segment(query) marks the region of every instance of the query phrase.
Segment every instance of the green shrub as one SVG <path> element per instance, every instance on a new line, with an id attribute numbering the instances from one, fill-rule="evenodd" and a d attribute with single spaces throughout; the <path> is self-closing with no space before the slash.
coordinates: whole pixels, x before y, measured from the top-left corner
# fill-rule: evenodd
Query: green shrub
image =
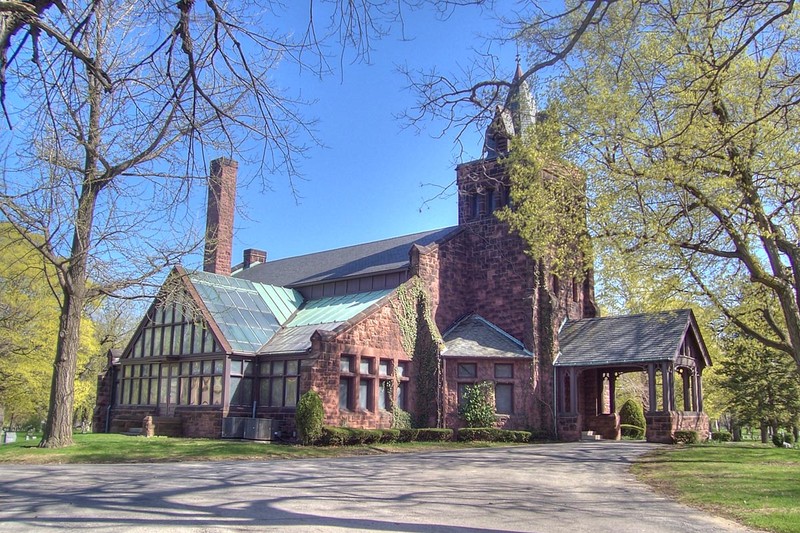
<path id="1" fill-rule="evenodd" d="M 300 440 L 303 445 L 310 445 L 315 443 L 322 437 L 322 433 L 324 416 L 324 410 L 321 398 L 316 391 L 310 390 L 302 395 L 297 404 L 295 418 L 296 426 Z"/>
<path id="2" fill-rule="evenodd" d="M 474 428 L 494 427 L 495 419 L 494 390 L 494 384 L 488 381 L 484 381 L 470 386 L 466 386 L 461 406 L 459 408 L 459 414 L 466 423 L 467 427 Z"/>
<path id="3" fill-rule="evenodd" d="M 795 444 L 794 443 L 794 435 L 790 432 L 784 432 L 780 431 L 782 432 L 777 432 L 773 435 L 772 440 L 773 444 L 777 447 L 783 447 L 785 442 L 791 445 Z"/>
<path id="4" fill-rule="evenodd" d="M 332 446 L 340 446 L 348 444 L 348 441 L 350 436 L 350 432 L 348 428 L 335 427 L 331 426 L 323 426 L 320 441 L 322 444 Z"/>
<path id="5" fill-rule="evenodd" d="M 371 429 L 369 430 L 364 430 L 366 433 L 366 437 L 364 443 L 367 444 L 373 444 L 381 442 L 383 435 L 382 430 L 378 429 Z"/>
<path id="6" fill-rule="evenodd" d="M 400 432 L 398 439 L 398 442 L 412 442 L 418 440 L 419 429 L 413 428 L 402 428 L 398 431 Z"/>
<path id="7" fill-rule="evenodd" d="M 495 428 L 460 428 L 457 433 L 457 440 L 462 442 L 469 441 L 491 441 L 495 440 L 495 433 L 494 435 Z"/>
<path id="8" fill-rule="evenodd" d="M 495 428 L 460 428 L 457 434 L 457 440 L 464 442 L 475 441 L 504 442 L 529 442 L 531 437 L 531 433 L 526 431 L 518 431 L 506 430 Z"/>
<path id="9" fill-rule="evenodd" d="M 532 436 L 530 432 L 526 431 L 518 430 L 510 431 L 507 432 L 511 438 L 510 442 L 522 443 L 526 443 L 531 442 Z"/>
<path id="10" fill-rule="evenodd" d="M 392 410 L 392 428 L 397 429 L 411 429 L 411 415 L 399 407 L 394 406 Z"/>
<path id="11" fill-rule="evenodd" d="M 674 432 L 674 442 L 677 444 L 697 444 L 699 441 L 699 437 L 697 431 L 685 430 L 679 430 Z"/>
<path id="12" fill-rule="evenodd" d="M 717 431 L 711 433 L 711 440 L 717 442 L 730 442 L 732 439 L 732 434 L 727 431 Z"/>
<path id="13" fill-rule="evenodd" d="M 380 443 L 391 443 L 398 442 L 400 437 L 400 429 L 383 429 L 378 431 L 382 432 L 381 433 Z"/>
<path id="14" fill-rule="evenodd" d="M 622 436 L 633 439 L 643 439 L 645 434 L 646 422 L 643 409 L 641 404 L 632 399 L 628 399 L 621 407 L 619 412 Z"/>
<path id="15" fill-rule="evenodd" d="M 415 440 L 425 442 L 442 442 L 451 441 L 453 438 L 453 429 L 433 428 L 421 428 L 417 430 L 417 436 Z"/>

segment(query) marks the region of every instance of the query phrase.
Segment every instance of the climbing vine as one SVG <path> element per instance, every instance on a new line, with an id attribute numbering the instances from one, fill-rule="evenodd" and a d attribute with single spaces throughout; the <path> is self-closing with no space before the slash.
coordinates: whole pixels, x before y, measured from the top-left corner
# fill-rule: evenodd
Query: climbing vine
<path id="1" fill-rule="evenodd" d="M 441 425 L 442 419 L 441 405 L 438 393 L 441 387 L 440 348 L 442 341 L 431 315 L 429 295 L 425 290 L 422 280 L 415 278 L 408 283 L 397 288 L 396 297 L 392 302 L 401 334 L 401 342 L 404 350 L 415 363 L 416 371 L 414 382 L 416 403 L 413 424 L 418 427 L 427 427 L 432 424 Z"/>

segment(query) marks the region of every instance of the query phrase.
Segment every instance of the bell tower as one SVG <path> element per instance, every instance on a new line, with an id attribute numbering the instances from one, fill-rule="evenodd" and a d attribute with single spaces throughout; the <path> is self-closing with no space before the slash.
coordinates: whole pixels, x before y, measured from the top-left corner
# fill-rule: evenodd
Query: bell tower
<path id="1" fill-rule="evenodd" d="M 458 218 L 460 225 L 480 220 L 495 220 L 493 213 L 509 203 L 509 178 L 499 161 L 509 153 L 511 141 L 515 136 L 525 137 L 529 128 L 536 123 L 536 107 L 529 86 L 523 78 L 523 73 L 519 62 L 505 104 L 496 108 L 494 118 L 486 130 L 481 159 L 457 166 L 457 185 L 459 197 Z"/>

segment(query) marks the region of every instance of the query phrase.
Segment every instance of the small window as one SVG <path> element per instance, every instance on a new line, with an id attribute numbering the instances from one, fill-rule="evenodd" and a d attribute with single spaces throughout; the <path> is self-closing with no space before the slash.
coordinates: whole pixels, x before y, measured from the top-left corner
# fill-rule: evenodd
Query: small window
<path id="1" fill-rule="evenodd" d="M 373 410 L 372 390 L 372 386 L 373 380 L 369 379 L 366 380 L 362 379 L 359 384 L 359 405 L 360 409 L 365 410 Z"/>
<path id="2" fill-rule="evenodd" d="M 408 381 L 400 381 L 397 386 L 398 387 L 397 392 L 396 405 L 402 409 L 407 410 L 407 393 Z"/>
<path id="3" fill-rule="evenodd" d="M 353 358 L 350 356 L 342 356 L 340 362 L 340 371 L 346 373 L 352 373 L 353 369 Z"/>
<path id="4" fill-rule="evenodd" d="M 389 374 L 389 361 L 385 360 L 381 360 L 379 366 L 379 375 L 382 376 L 388 376 Z"/>
<path id="5" fill-rule="evenodd" d="M 477 378 L 477 363 L 459 363 L 457 369 L 457 376 L 460 378 Z"/>
<path id="6" fill-rule="evenodd" d="M 339 408 L 341 409 L 352 410 L 352 378 L 340 377 L 339 390 Z"/>
<path id="7" fill-rule="evenodd" d="M 495 400 L 496 412 L 502 414 L 509 414 L 513 413 L 513 385 L 506 383 L 497 383 L 495 386 Z"/>
<path id="8" fill-rule="evenodd" d="M 513 378 L 513 364 L 495 364 L 494 372 L 495 378 Z"/>
<path id="9" fill-rule="evenodd" d="M 371 360 L 369 359 L 364 359 L 362 358 L 359 365 L 359 373 L 362 374 L 371 374 Z"/>
<path id="10" fill-rule="evenodd" d="M 407 363 L 403 362 L 399 363 L 398 362 L 396 369 L 396 373 L 399 378 L 407 377 L 408 374 L 407 369 Z"/>
<path id="11" fill-rule="evenodd" d="M 459 406 L 463 405 L 464 396 L 466 392 L 467 387 L 473 386 L 473 383 L 458 383 L 457 392 L 457 401 Z"/>

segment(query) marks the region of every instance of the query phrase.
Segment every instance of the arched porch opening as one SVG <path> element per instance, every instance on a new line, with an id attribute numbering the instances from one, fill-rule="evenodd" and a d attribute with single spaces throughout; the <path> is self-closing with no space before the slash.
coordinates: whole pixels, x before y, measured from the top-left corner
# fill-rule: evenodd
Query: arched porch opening
<path id="1" fill-rule="evenodd" d="M 617 387 L 620 376 L 629 373 L 640 373 L 646 376 L 646 393 L 642 399 L 647 426 L 645 436 L 649 442 L 673 442 L 674 432 L 680 430 L 696 430 L 702 440 L 708 438 L 708 419 L 703 410 L 702 370 L 711 363 L 690 310 L 668 313 L 604 319 L 588 319 L 567 323 L 562 331 L 561 352 L 554 364 L 555 406 L 558 432 L 560 440 L 579 440 L 585 431 L 606 439 L 619 439 L 621 435 Z"/>

